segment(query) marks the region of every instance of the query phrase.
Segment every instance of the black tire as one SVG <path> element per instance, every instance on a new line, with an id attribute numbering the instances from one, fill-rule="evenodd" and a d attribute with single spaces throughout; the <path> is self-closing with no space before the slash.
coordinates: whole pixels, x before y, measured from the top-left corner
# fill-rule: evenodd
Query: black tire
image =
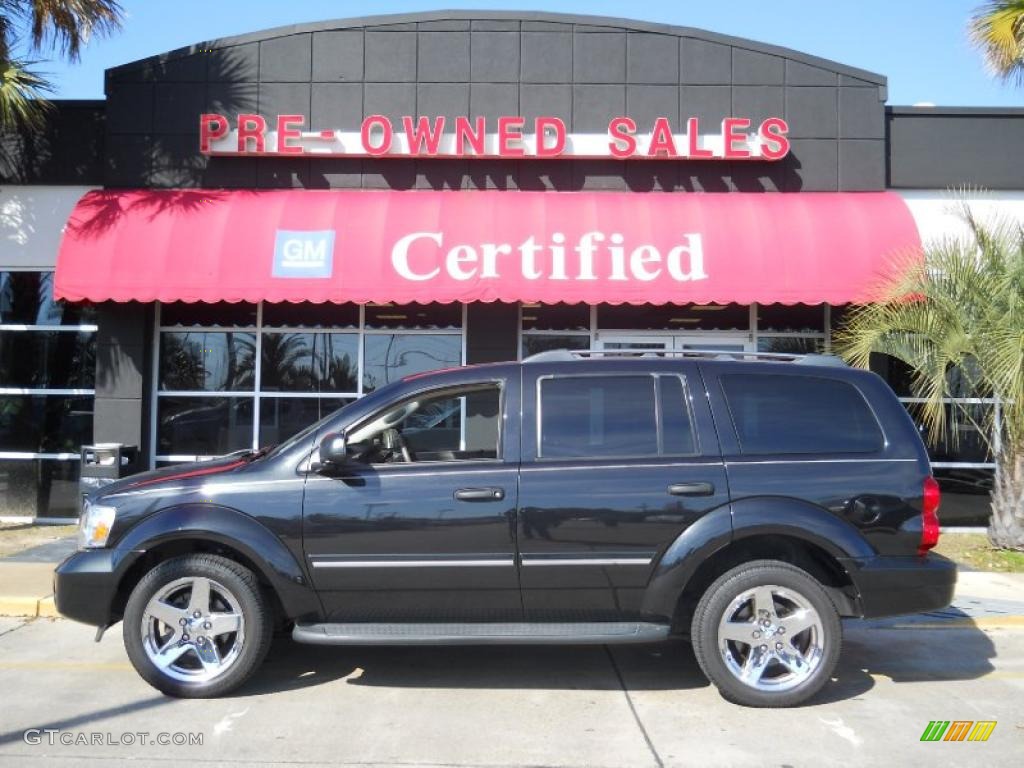
<path id="1" fill-rule="evenodd" d="M 816 579 L 806 572 L 787 563 L 770 560 L 760 560 L 743 564 L 723 574 L 706 590 L 697 607 L 692 620 L 691 638 L 696 658 L 703 672 L 729 702 L 752 707 L 789 707 L 801 704 L 819 692 L 830 678 L 840 655 L 842 629 L 839 614 L 828 593 Z M 719 645 L 719 623 L 733 602 L 749 591 L 766 585 L 775 585 L 801 597 L 812 606 L 820 621 L 820 630 L 814 628 L 813 633 L 820 636 L 814 644 L 820 651 L 805 680 L 799 681 L 800 672 L 791 675 L 797 681 L 785 682 L 791 669 L 777 660 L 769 661 L 765 668 L 766 678 L 755 684 L 742 681 L 729 666 Z M 780 654 L 793 652 L 783 633 L 755 641 L 750 642 L 763 642 L 759 649 L 768 648 L 767 656 L 774 654 L 770 644 L 781 643 Z M 731 659 L 754 651 L 755 645 L 726 644 Z M 764 630 L 755 623 L 750 624 L 752 631 L 776 632 L 779 624 L 784 625 L 787 617 L 780 615 L 780 619 Z M 797 635 L 799 644 L 807 644 L 809 652 L 811 632 Z M 755 605 L 753 601 L 740 610 L 752 612 Z M 779 690 L 767 690 L 777 679 Z"/>
<path id="2" fill-rule="evenodd" d="M 133 590 L 127 602 L 123 620 L 123 634 L 126 650 L 135 669 L 146 682 L 166 695 L 184 698 L 211 698 L 223 695 L 245 682 L 262 662 L 270 646 L 273 632 L 273 611 L 252 572 L 236 562 L 222 556 L 203 554 L 190 554 L 163 561 L 143 576 Z M 232 662 L 222 673 L 210 680 L 181 680 L 170 676 L 159 668 L 149 656 L 143 636 L 143 618 L 150 600 L 168 585 L 189 577 L 206 578 L 224 587 L 236 602 L 244 621 L 241 646 Z"/>

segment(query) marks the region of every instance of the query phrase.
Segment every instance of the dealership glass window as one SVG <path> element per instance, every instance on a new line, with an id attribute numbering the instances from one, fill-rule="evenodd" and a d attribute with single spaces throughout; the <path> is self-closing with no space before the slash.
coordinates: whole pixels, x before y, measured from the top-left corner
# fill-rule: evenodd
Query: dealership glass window
<path id="1" fill-rule="evenodd" d="M 750 329 L 751 317 L 748 305 L 734 304 L 640 305 L 622 304 L 618 305 L 600 305 L 597 309 L 597 326 L 603 330 L 668 330 L 682 332 L 709 330 L 722 331 L 745 331 Z"/>
<path id="2" fill-rule="evenodd" d="M 587 350 L 591 348 L 591 327 L 594 310 L 590 305 L 580 304 L 558 304 L 548 305 L 533 303 L 525 303 L 520 305 L 520 354 L 523 358 L 546 351 L 558 349 Z"/>
<path id="3" fill-rule="evenodd" d="M 230 451 L 279 443 L 327 414 L 382 385 L 410 374 L 463 363 L 463 304 L 366 305 L 342 304 L 220 304 L 208 305 L 171 304 L 158 306 L 157 387 L 152 446 L 155 464 L 206 458 Z"/>
<path id="4" fill-rule="evenodd" d="M 77 487 L 81 444 L 92 442 L 93 409 L 95 380 L 95 308 L 89 304 L 70 304 L 53 299 L 53 272 L 37 271 L 0 271 L 0 515 L 52 518 L 76 517 L 80 504 Z"/>

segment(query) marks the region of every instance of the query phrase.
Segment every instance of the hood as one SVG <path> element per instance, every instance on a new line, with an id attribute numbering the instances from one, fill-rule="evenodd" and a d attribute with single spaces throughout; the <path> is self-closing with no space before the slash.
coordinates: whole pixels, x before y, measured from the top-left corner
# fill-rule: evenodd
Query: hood
<path id="1" fill-rule="evenodd" d="M 214 476 L 235 472 L 251 464 L 253 456 L 250 451 L 233 453 L 216 459 L 200 462 L 195 462 L 167 467 L 135 474 L 101 487 L 90 495 L 93 501 L 100 500 L 107 496 L 137 490 L 173 486 L 183 484 L 191 484 L 193 477 L 198 481 L 205 481 Z"/>

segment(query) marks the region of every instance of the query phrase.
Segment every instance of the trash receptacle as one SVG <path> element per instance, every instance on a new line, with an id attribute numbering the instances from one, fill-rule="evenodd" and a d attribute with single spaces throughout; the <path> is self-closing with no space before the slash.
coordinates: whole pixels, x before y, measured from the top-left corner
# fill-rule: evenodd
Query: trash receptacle
<path id="1" fill-rule="evenodd" d="M 94 490 L 138 471 L 136 467 L 138 447 L 117 443 L 102 443 L 93 445 L 82 445 L 81 452 L 80 492 L 83 498 L 90 492 Z"/>

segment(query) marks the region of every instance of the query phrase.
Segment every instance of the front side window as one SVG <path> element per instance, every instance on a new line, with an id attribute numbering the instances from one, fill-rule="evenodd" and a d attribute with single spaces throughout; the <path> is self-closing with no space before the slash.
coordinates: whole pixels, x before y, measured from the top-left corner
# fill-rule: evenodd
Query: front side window
<path id="1" fill-rule="evenodd" d="M 728 374 L 720 378 L 743 454 L 761 454 L 867 453 L 882 450 L 884 439 L 877 420 L 859 391 L 847 382 L 827 378 L 765 374 Z"/>
<path id="2" fill-rule="evenodd" d="M 349 432 L 347 438 L 352 451 L 361 455 L 364 461 L 374 464 L 396 464 L 447 461 L 494 460 L 500 457 L 501 389 L 497 383 L 488 383 L 424 393 L 389 406 Z"/>

